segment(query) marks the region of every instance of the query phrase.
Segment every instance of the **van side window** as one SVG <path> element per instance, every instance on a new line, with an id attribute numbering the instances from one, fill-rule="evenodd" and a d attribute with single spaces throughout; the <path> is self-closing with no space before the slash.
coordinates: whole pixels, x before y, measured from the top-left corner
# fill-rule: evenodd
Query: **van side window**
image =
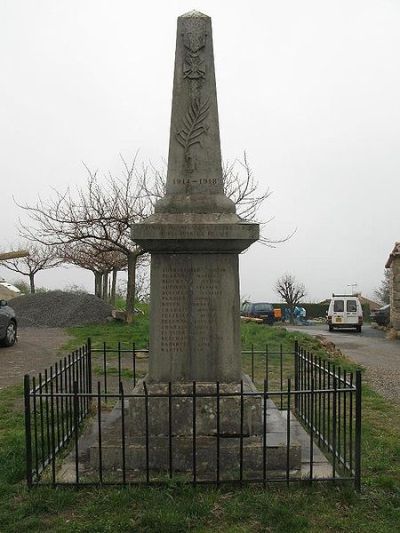
<path id="1" fill-rule="evenodd" d="M 342 300 L 335 300 L 334 303 L 334 312 L 344 312 L 344 301 Z"/>
<path id="2" fill-rule="evenodd" d="M 347 312 L 357 312 L 357 304 L 355 300 L 348 300 L 347 303 Z"/>

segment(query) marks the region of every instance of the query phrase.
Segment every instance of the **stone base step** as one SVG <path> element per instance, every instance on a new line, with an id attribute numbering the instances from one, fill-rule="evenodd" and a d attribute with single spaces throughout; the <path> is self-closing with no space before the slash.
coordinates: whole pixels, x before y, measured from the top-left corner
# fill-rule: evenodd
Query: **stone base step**
<path id="1" fill-rule="evenodd" d="M 196 472 L 200 475 L 210 475 L 215 474 L 219 460 L 220 472 L 235 477 L 235 472 L 239 472 L 240 468 L 241 445 L 239 437 L 219 438 L 219 455 L 217 449 L 217 438 L 201 436 L 196 439 L 195 462 Z M 179 472 L 193 472 L 194 466 L 194 456 L 193 439 L 186 437 L 171 437 L 171 463 L 170 462 L 170 441 L 168 437 L 153 437 L 149 438 L 148 449 L 148 466 L 150 471 L 168 471 L 171 464 L 174 471 Z M 262 438 L 257 436 L 243 438 L 242 449 L 242 462 L 243 472 L 254 475 L 263 473 L 264 464 L 264 449 Z M 286 470 L 287 448 L 284 441 L 285 434 L 273 434 L 267 436 L 267 443 L 265 448 L 266 464 L 267 470 Z M 146 443 L 144 438 L 138 438 L 125 447 L 125 464 L 127 469 L 146 471 Z M 120 469 L 122 464 L 122 445 L 102 445 L 102 468 L 107 469 Z M 289 449 L 289 470 L 300 469 L 301 463 L 301 446 L 294 442 Z M 99 449 L 97 444 L 90 447 L 90 463 L 93 468 L 99 465 Z"/>

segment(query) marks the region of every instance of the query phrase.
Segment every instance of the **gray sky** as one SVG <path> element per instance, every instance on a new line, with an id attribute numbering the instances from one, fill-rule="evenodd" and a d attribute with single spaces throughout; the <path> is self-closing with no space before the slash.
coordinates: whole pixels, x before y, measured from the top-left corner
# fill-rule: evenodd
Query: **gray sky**
<path id="1" fill-rule="evenodd" d="M 51 196 L 51 187 L 61 191 L 69 185 L 83 184 L 86 177 L 81 161 L 94 169 L 119 171 L 119 152 L 129 159 L 139 148 L 142 160 L 157 163 L 167 156 L 177 16 L 196 8 L 212 17 L 223 158 L 231 160 L 246 152 L 261 187 L 270 187 L 273 193 L 260 216 L 264 218 L 275 217 L 265 230 L 275 240 L 298 228 L 294 238 L 272 250 L 257 244 L 241 257 L 241 292 L 256 301 L 277 300 L 272 285 L 283 272 L 291 272 L 307 286 L 309 301 L 318 301 L 334 291 L 349 291 L 348 284 L 356 283 L 364 295 L 371 295 L 382 279 L 385 261 L 396 240 L 400 240 L 400 68 L 400 4 L 397 0 L 273 1 L 204 1 L 197 5 L 187 1 L 81 0 L 0 0 L 0 107 L 1 247 L 7 247 L 16 236 L 15 224 L 20 214 L 12 199 L 33 204 L 38 193 L 44 198 Z M 38 284 L 56 289 L 75 282 L 92 289 L 92 274 L 71 268 L 46 271 L 37 276 Z M 16 276 L 1 267 L 0 274 L 12 281 Z"/>

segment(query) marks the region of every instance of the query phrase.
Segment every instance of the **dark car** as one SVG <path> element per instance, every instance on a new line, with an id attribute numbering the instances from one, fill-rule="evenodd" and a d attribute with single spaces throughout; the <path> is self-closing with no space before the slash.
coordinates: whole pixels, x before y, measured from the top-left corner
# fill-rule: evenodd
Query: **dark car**
<path id="1" fill-rule="evenodd" d="M 255 318 L 259 318 L 263 320 L 263 322 L 272 325 L 275 320 L 273 306 L 271 303 L 267 303 L 263 302 L 255 303 L 246 302 L 242 305 L 240 315 L 246 317 Z"/>
<path id="2" fill-rule="evenodd" d="M 378 325 L 385 326 L 389 325 L 390 319 L 390 305 L 388 304 L 376 310 L 372 311 L 371 310 L 370 316 L 371 320 L 375 321 Z"/>
<path id="3" fill-rule="evenodd" d="M 0 345 L 9 347 L 15 344 L 17 336 L 17 324 L 16 315 L 13 309 L 9 305 L 8 307 L 8 302 L 4 300 L 0 300 Z"/>

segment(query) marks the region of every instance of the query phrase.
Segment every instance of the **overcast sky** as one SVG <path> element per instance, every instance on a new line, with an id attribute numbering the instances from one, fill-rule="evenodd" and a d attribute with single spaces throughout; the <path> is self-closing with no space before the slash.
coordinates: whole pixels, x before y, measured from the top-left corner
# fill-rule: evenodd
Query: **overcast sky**
<path id="1" fill-rule="evenodd" d="M 167 157 L 177 16 L 196 8 L 212 17 L 223 159 L 233 160 L 245 150 L 261 188 L 270 188 L 272 193 L 259 217 L 263 219 L 274 217 L 264 230 L 271 239 L 278 239 L 297 228 L 295 236 L 273 249 L 255 243 L 241 258 L 241 292 L 255 301 L 276 301 L 273 284 L 284 271 L 293 274 L 308 287 L 308 301 L 319 301 L 335 291 L 350 291 L 349 284 L 356 283 L 364 295 L 371 295 L 382 279 L 385 262 L 396 240 L 400 240 L 400 68 L 400 1 L 370 0 L 203 1 L 195 5 L 189 1 L 81 0 L 0 0 L 0 141 L 1 219 L 0 247 L 6 248 L 16 239 L 16 222 L 20 214 L 13 201 L 33 203 L 39 193 L 44 199 L 52 195 L 51 187 L 61 191 L 69 185 L 82 185 L 86 178 L 82 161 L 95 170 L 118 172 L 120 152 L 128 159 L 139 149 L 141 160 L 157 163 Z M 71 268 L 46 271 L 38 275 L 38 284 L 57 289 L 73 283 L 92 289 L 92 274 Z M 17 276 L 1 267 L 0 274 L 11 281 Z"/>

